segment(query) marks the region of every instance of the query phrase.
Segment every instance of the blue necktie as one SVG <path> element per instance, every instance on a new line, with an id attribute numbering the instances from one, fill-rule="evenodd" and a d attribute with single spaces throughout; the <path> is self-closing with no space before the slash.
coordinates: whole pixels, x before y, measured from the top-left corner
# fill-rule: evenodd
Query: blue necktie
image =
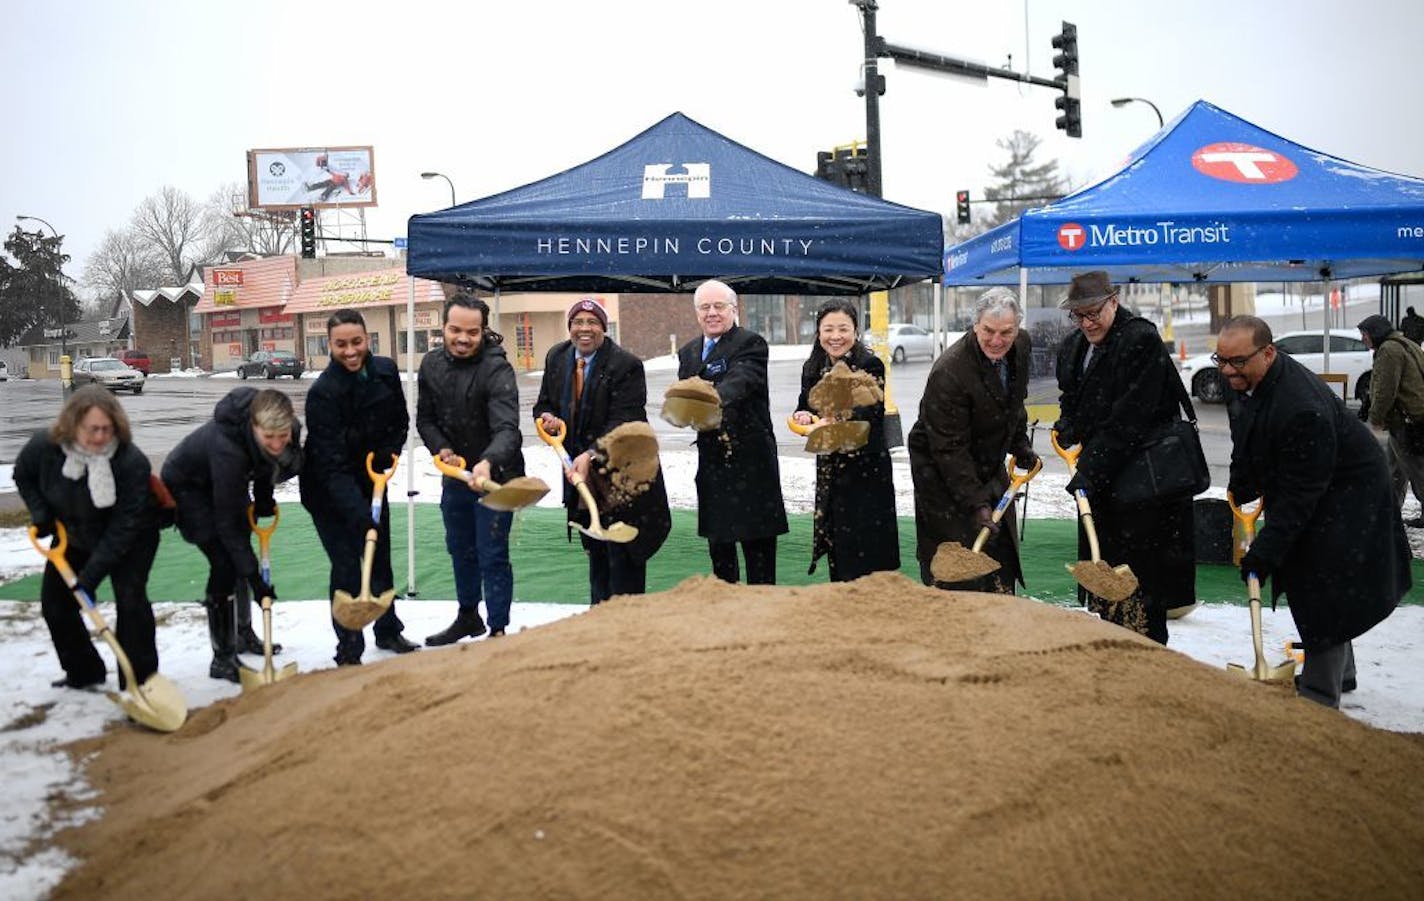
<path id="1" fill-rule="evenodd" d="M 715 339 L 708 338 L 704 340 L 704 346 L 702 354 L 702 360 L 705 361 L 709 356 L 717 340 Z"/>

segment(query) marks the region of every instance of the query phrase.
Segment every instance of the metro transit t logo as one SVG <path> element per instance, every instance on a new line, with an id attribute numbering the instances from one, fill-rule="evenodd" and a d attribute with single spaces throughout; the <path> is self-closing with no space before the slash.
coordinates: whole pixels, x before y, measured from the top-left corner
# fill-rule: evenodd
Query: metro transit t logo
<path id="1" fill-rule="evenodd" d="M 1221 142 L 1203 146 L 1194 153 L 1191 159 L 1193 167 L 1202 174 L 1216 179 L 1240 183 L 1257 184 L 1271 184 L 1287 181 L 1295 177 L 1298 172 L 1297 166 L 1289 159 L 1277 152 L 1247 144 L 1232 142 Z"/>
<path id="2" fill-rule="evenodd" d="M 1087 233 L 1083 226 L 1074 222 L 1061 224 L 1057 231 L 1057 241 L 1064 250 L 1076 251 L 1085 246 Z"/>

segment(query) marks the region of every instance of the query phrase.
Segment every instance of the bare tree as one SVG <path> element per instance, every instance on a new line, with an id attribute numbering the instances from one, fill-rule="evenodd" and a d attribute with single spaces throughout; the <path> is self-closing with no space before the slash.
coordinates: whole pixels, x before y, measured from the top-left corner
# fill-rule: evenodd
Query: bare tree
<path id="1" fill-rule="evenodd" d="M 109 230 L 100 245 L 90 256 L 85 264 L 83 280 L 98 303 L 100 310 L 107 309 L 111 315 L 123 299 L 130 297 L 134 290 L 159 287 L 166 282 L 166 270 L 163 260 L 153 247 L 144 242 L 133 229 Z"/>
<path id="2" fill-rule="evenodd" d="M 130 228 L 137 240 L 160 258 L 162 266 L 162 280 L 173 285 L 185 283 L 192 266 L 215 258 L 215 246 L 209 217 L 205 215 L 205 208 L 184 192 L 171 186 L 165 186 L 159 193 L 145 198 L 134 213 Z"/>
<path id="3" fill-rule="evenodd" d="M 223 252 L 250 252 L 262 255 L 279 255 L 293 252 L 295 245 L 295 218 L 291 211 L 272 212 L 249 209 L 246 190 L 240 183 L 232 182 L 222 186 L 210 196 L 207 208 L 210 229 L 217 238 L 214 256 Z"/>

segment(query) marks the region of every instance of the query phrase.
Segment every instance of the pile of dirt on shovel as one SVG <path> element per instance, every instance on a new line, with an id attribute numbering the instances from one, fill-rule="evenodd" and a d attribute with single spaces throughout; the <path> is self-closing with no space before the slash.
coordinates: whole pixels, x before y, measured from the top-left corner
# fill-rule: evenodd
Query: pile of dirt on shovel
<path id="1" fill-rule="evenodd" d="M 79 747 L 105 812 L 102 819 L 61 836 L 84 861 L 55 892 L 58 897 L 822 898 L 827 897 L 1270 897 L 1302 891 L 1318 897 L 1415 897 L 1424 881 L 1424 743 L 1371 728 L 1273 687 L 1221 672 L 1079 613 L 1003 596 L 933 591 L 892 573 L 850 583 L 806 588 L 747 587 L 694 578 L 663 594 L 615 599 L 584 614 L 516 635 L 349 668 L 312 672 L 195 712 L 184 729 L 168 737 L 125 727 Z"/>
<path id="2" fill-rule="evenodd" d="M 604 462 L 601 473 L 615 506 L 625 504 L 648 490 L 656 479 L 660 466 L 660 461 L 656 433 L 647 422 L 630 422 L 619 425 L 597 441 Z"/>

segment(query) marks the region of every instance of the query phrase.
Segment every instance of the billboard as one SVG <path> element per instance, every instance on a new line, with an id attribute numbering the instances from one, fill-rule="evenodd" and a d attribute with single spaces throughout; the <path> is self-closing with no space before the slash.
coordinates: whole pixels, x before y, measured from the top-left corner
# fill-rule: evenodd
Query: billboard
<path id="1" fill-rule="evenodd" d="M 253 209 L 285 209 L 303 207 L 363 207 L 376 205 L 376 190 L 374 182 L 374 152 L 371 146 L 291 149 L 260 149 L 247 151 L 249 207 Z"/>

